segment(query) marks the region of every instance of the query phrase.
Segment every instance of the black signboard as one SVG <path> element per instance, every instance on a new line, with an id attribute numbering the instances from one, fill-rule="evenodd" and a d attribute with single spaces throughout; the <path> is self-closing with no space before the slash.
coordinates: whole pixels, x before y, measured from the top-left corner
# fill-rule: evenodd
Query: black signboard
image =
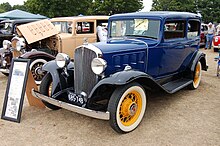
<path id="1" fill-rule="evenodd" d="M 2 112 L 1 118 L 7 120 L 16 122 L 20 122 L 22 109 L 23 105 L 24 98 L 26 86 L 27 79 L 28 75 L 29 67 L 30 62 L 29 59 L 22 59 L 18 58 L 12 60 L 12 65 L 11 67 L 7 85 L 4 102 Z"/>

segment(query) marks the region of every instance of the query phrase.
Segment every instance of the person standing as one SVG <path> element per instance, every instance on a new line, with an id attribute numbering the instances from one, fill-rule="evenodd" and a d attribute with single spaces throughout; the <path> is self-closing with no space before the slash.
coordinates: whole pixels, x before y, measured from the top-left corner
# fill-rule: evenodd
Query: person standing
<path id="1" fill-rule="evenodd" d="M 213 38 L 215 33 L 215 29 L 212 23 L 210 22 L 208 25 L 208 34 L 206 36 L 206 44 L 205 49 L 209 48 L 210 49 L 211 49 L 212 43 Z"/>

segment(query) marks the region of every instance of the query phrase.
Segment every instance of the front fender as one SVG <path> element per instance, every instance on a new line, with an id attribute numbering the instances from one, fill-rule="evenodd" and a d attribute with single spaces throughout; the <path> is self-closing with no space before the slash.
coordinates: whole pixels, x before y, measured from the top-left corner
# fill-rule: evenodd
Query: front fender
<path id="1" fill-rule="evenodd" d="M 27 52 L 21 55 L 20 57 L 23 58 L 27 59 L 40 58 L 44 58 L 48 61 L 53 60 L 56 58 L 54 56 L 45 52 L 41 51 L 29 51 L 31 52 Z"/>
<path id="2" fill-rule="evenodd" d="M 109 77 L 103 79 L 96 84 L 92 90 L 88 98 L 91 98 L 95 92 L 98 88 L 104 85 L 109 85 L 118 86 L 127 84 L 131 82 L 136 81 L 142 85 L 146 87 L 153 88 L 157 87 L 161 88 L 167 92 L 163 87 L 159 84 L 149 75 L 143 72 L 132 70 L 128 70 L 130 71 L 124 71 L 118 72 L 114 74 Z"/>
<path id="3" fill-rule="evenodd" d="M 67 81 L 69 80 L 65 79 L 65 77 L 61 74 L 63 73 L 59 73 L 63 71 L 63 70 L 58 67 L 55 60 L 51 60 L 53 61 L 50 61 L 47 63 L 43 65 L 42 70 L 45 71 L 49 72 L 51 74 L 53 83 L 52 86 L 52 93 L 56 93 L 55 92 L 57 88 L 60 89 L 66 88 L 67 84 L 68 85 Z M 67 67 L 68 72 L 69 71 L 71 70 L 73 71 L 74 66 L 72 62 L 70 62 Z M 70 75 L 71 76 L 73 73 Z M 58 71 L 60 70 L 60 72 Z"/>

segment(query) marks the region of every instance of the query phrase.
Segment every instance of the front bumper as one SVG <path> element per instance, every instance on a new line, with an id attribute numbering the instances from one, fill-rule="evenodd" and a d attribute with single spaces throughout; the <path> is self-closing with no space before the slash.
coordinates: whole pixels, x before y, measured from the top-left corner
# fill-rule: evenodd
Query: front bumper
<path id="1" fill-rule="evenodd" d="M 62 108 L 78 113 L 84 115 L 95 118 L 105 120 L 109 120 L 110 118 L 110 114 L 107 110 L 107 112 L 97 111 L 81 107 L 71 104 L 61 101 L 57 100 L 41 94 L 33 89 L 32 90 L 32 95 L 37 98 L 41 100 L 43 100 L 49 103 Z"/>

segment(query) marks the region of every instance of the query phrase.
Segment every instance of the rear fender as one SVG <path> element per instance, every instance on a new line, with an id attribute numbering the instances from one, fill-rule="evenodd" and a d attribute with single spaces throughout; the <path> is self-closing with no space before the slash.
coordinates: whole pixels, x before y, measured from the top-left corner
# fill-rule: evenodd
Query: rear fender
<path id="1" fill-rule="evenodd" d="M 200 61 L 202 66 L 202 70 L 203 70 L 207 71 L 208 67 L 206 63 L 206 56 L 205 58 L 206 54 L 202 53 L 203 52 L 198 51 L 195 56 L 192 63 L 190 70 L 193 72 L 194 72 L 197 62 Z"/>

